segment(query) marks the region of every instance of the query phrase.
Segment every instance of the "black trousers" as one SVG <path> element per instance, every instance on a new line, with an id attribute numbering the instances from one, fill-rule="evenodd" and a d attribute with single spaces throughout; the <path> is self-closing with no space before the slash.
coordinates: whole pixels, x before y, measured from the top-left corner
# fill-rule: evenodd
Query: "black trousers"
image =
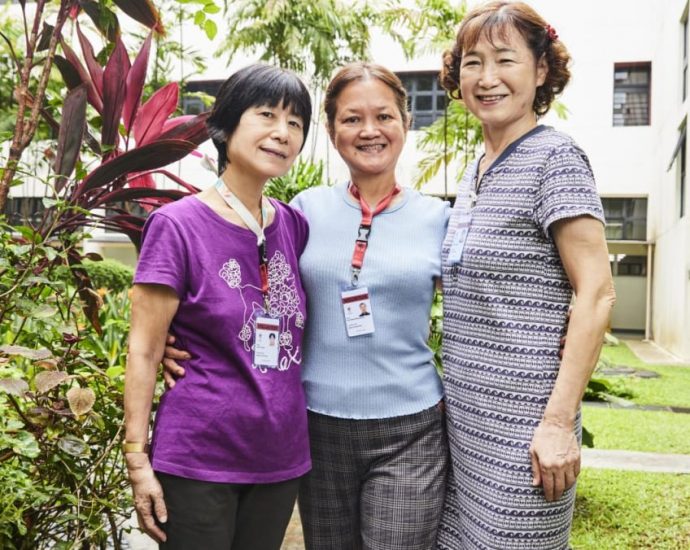
<path id="1" fill-rule="evenodd" d="M 208 482 L 188 479 L 161 473 L 156 473 L 162 486 L 168 513 L 168 521 L 162 527 L 167 536 L 167 541 L 158 547 L 164 550 L 279 550 L 295 504 L 300 478 L 272 484 L 240 484 Z"/>

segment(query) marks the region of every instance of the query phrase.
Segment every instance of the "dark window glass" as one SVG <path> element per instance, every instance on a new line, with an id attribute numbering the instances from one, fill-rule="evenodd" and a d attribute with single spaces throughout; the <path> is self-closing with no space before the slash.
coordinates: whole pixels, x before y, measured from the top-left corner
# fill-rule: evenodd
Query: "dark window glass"
<path id="1" fill-rule="evenodd" d="M 446 103 L 446 93 L 440 85 L 438 81 L 438 72 L 432 72 L 406 73 L 398 75 L 406 89 L 409 97 L 408 104 L 412 117 L 412 129 L 417 130 L 430 125 L 436 120 L 444 115 Z"/>
<path id="2" fill-rule="evenodd" d="M 205 80 L 203 81 L 189 81 L 185 83 L 184 92 L 182 96 L 182 110 L 185 115 L 197 115 L 209 109 L 200 98 L 191 94 L 200 92 L 215 98 L 224 80 Z"/>
<path id="3" fill-rule="evenodd" d="M 646 62 L 639 64 L 616 64 L 614 68 L 613 120 L 613 126 L 634 126 L 650 124 L 650 98 L 651 64 Z"/>
<path id="4" fill-rule="evenodd" d="M 646 276 L 647 258 L 644 256 L 631 256 L 627 255 L 625 256 L 619 256 L 617 263 L 617 276 Z"/>
<path id="5" fill-rule="evenodd" d="M 646 241 L 647 203 L 647 198 L 602 198 L 606 220 L 606 237 L 610 240 L 633 240 Z"/>
<path id="6" fill-rule="evenodd" d="M 35 227 L 40 223 L 45 209 L 42 197 L 14 197 L 7 200 L 5 207 L 5 213 L 9 224 L 14 225 L 31 225 Z"/>

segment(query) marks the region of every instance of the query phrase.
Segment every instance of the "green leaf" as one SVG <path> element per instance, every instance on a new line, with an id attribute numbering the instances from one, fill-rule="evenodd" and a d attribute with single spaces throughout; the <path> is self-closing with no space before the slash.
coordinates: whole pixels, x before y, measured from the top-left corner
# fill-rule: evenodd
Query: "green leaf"
<path id="1" fill-rule="evenodd" d="M 31 316 L 35 318 L 41 319 L 45 319 L 53 317 L 57 314 L 57 309 L 49 304 L 40 304 L 31 312 Z"/>
<path id="2" fill-rule="evenodd" d="M 58 448 L 70 456 L 79 457 L 88 457 L 90 454 L 90 450 L 84 441 L 74 436 L 66 435 L 58 440 Z"/>
<path id="3" fill-rule="evenodd" d="M 203 10 L 200 10 L 195 13 L 194 20 L 195 25 L 199 26 L 203 26 L 202 25 L 206 19 L 205 15 Z"/>
<path id="4" fill-rule="evenodd" d="M 204 5 L 203 11 L 207 14 L 215 14 L 220 12 L 221 11 L 219 7 L 212 3 L 211 3 Z"/>
<path id="5" fill-rule="evenodd" d="M 38 443 L 33 435 L 29 432 L 25 431 L 20 431 L 14 439 L 12 450 L 17 454 L 31 458 L 37 457 L 40 453 L 40 449 Z"/>
<path id="6" fill-rule="evenodd" d="M 207 19 L 204 25 L 204 30 L 207 36 L 210 40 L 213 40 L 217 34 L 217 26 L 215 22 L 209 19 Z"/>
<path id="7" fill-rule="evenodd" d="M 107 376 L 111 379 L 113 379 L 122 375 L 125 371 L 124 367 L 120 366 L 111 366 L 113 367 L 109 367 L 106 371 Z"/>

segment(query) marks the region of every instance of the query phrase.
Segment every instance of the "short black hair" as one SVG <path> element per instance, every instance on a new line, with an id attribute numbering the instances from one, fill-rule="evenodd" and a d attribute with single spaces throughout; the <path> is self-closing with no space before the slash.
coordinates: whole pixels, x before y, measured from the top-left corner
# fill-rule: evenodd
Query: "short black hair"
<path id="1" fill-rule="evenodd" d="M 303 82 L 292 72 L 284 69 L 261 64 L 253 64 L 234 73 L 221 85 L 207 122 L 209 134 L 218 152 L 218 173 L 221 174 L 227 165 L 226 144 L 236 129 L 243 113 L 250 108 L 263 105 L 274 107 L 280 104 L 285 107 L 289 107 L 294 114 L 302 119 L 304 139 L 303 147 L 307 137 L 311 120 L 312 106 L 309 93 Z"/>

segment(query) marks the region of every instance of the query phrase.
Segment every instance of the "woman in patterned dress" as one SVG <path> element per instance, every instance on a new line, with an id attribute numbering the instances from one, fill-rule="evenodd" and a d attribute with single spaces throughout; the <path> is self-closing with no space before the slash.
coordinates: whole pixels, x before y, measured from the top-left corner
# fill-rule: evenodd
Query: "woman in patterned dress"
<path id="1" fill-rule="evenodd" d="M 603 212 L 587 157 L 569 136 L 537 123 L 569 80 L 569 55 L 555 32 L 533 9 L 522 3 L 494 1 L 469 11 L 459 30 L 454 48 L 444 54 L 443 85 L 455 99 L 461 99 L 482 124 L 486 152 L 465 171 L 443 248 L 444 326 L 444 376 L 452 470 L 437 545 L 445 549 L 567 549 L 575 495 L 575 481 L 580 469 L 580 401 L 599 354 L 603 336 L 615 298 L 605 238 Z M 573 293 L 576 297 L 567 332 L 563 358 L 559 359 L 559 342 L 566 332 L 566 318 Z"/>

